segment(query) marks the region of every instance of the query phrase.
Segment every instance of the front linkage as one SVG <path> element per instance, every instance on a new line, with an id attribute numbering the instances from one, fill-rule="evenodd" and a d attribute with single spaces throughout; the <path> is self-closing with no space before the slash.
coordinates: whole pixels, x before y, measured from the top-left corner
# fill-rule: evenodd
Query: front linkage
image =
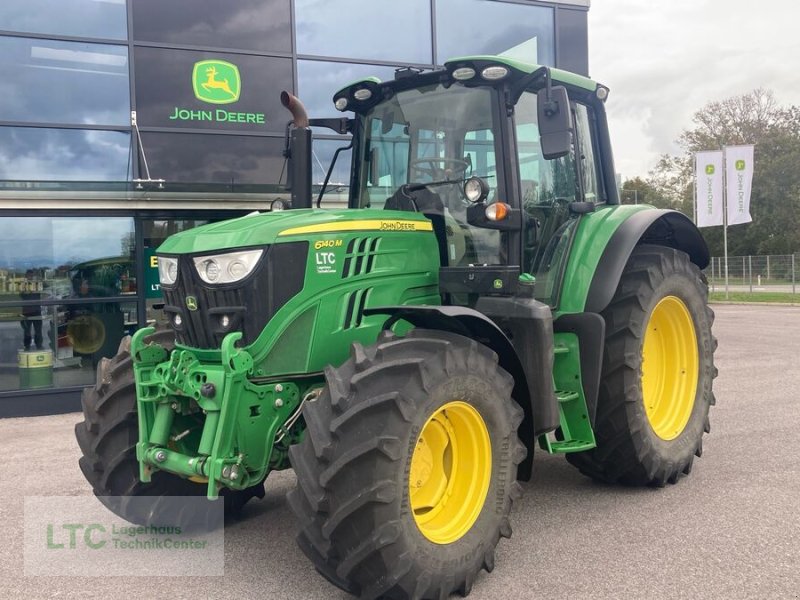
<path id="1" fill-rule="evenodd" d="M 144 328 L 132 335 L 131 350 L 136 385 L 139 438 L 136 449 L 141 481 L 150 482 L 153 471 L 162 470 L 207 484 L 207 498 L 216 499 L 222 486 L 239 491 L 262 482 L 270 471 L 289 467 L 287 453 L 290 444 L 298 442 L 302 434 L 298 421 L 304 403 L 315 400 L 320 390 L 319 384 L 305 382 L 302 387 L 291 381 L 256 383 L 248 379 L 253 370 L 253 356 L 234 345 L 243 335 L 239 332 L 229 333 L 222 342 L 219 364 L 201 363 L 192 351 L 180 348 L 170 351 L 156 343 L 148 343 L 144 340 L 154 332 L 154 328 Z"/>

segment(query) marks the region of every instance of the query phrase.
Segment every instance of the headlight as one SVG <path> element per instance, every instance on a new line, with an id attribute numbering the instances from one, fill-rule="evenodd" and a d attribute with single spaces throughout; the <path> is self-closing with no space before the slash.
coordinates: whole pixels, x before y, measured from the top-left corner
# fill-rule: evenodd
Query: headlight
<path id="1" fill-rule="evenodd" d="M 507 68 L 501 65 L 492 65 L 487 67 L 486 67 L 481 71 L 481 75 L 484 79 L 493 81 L 501 79 L 505 77 L 509 72 Z"/>
<path id="2" fill-rule="evenodd" d="M 251 273 L 263 254 L 263 249 L 229 253 L 220 255 L 196 257 L 193 260 L 198 273 L 203 281 L 210 284 L 218 284 L 231 283 L 241 280 Z"/>
<path id="3" fill-rule="evenodd" d="M 464 194 L 468 201 L 473 203 L 482 202 L 488 196 L 489 190 L 488 186 L 484 180 L 476 176 L 475 177 L 468 178 L 464 184 Z"/>
<path id="4" fill-rule="evenodd" d="M 178 261 L 176 258 L 164 257 L 159 256 L 157 258 L 159 277 L 160 283 L 166 285 L 172 285 L 176 282 L 178 271 Z"/>

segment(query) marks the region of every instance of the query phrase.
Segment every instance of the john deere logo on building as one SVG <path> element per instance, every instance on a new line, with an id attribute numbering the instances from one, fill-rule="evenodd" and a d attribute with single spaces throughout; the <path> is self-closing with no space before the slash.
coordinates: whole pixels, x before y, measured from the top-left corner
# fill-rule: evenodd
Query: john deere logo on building
<path id="1" fill-rule="evenodd" d="M 709 175 L 713 175 L 715 171 L 715 169 L 714 165 L 710 164 L 708 165 L 706 165 L 705 170 L 706 174 Z"/>
<path id="2" fill-rule="evenodd" d="M 186 297 L 185 301 L 187 308 L 191 311 L 195 311 L 198 309 L 198 305 L 196 297 L 190 295 Z"/>
<path id="3" fill-rule="evenodd" d="M 214 104 L 229 104 L 239 100 L 241 85 L 241 77 L 237 66 L 229 62 L 218 60 L 206 60 L 195 63 L 192 78 L 195 97 L 204 102 Z"/>
<path id="4" fill-rule="evenodd" d="M 205 103 L 218 105 L 235 103 L 240 100 L 242 85 L 242 80 L 238 67 L 232 63 L 220 60 L 203 60 L 194 64 L 192 74 L 192 85 L 195 98 Z M 264 113 L 241 112 L 218 108 L 212 110 L 208 108 L 202 109 L 175 106 L 168 120 L 183 121 L 205 121 L 223 123 L 237 123 L 259 125 L 266 125 Z"/>
<path id="5" fill-rule="evenodd" d="M 741 159 L 735 161 L 735 169 L 738 171 L 744 171 L 746 166 L 746 164 L 745 160 Z"/>

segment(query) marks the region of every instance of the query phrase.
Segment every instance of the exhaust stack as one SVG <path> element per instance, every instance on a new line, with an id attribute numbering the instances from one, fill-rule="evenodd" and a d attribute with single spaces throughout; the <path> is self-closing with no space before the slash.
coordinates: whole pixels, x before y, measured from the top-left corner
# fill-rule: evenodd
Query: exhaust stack
<path id="1" fill-rule="evenodd" d="M 311 171 L 312 159 L 311 132 L 307 112 L 302 102 L 295 96 L 287 91 L 281 91 L 281 104 L 292 113 L 292 126 L 289 132 L 289 142 L 287 156 L 289 161 L 287 187 L 291 193 L 291 206 L 298 209 L 312 207 L 311 186 Z"/>

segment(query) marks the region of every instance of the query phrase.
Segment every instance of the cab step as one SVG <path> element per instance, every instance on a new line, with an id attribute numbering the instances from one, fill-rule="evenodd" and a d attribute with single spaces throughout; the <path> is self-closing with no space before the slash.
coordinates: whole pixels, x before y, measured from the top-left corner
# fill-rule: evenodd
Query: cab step
<path id="1" fill-rule="evenodd" d="M 541 448 L 551 454 L 579 452 L 594 448 L 596 443 L 584 396 L 580 370 L 579 347 L 577 336 L 570 333 L 557 333 L 554 348 L 554 373 L 555 395 L 558 403 L 560 427 L 556 431 L 539 435 L 539 444 Z"/>

